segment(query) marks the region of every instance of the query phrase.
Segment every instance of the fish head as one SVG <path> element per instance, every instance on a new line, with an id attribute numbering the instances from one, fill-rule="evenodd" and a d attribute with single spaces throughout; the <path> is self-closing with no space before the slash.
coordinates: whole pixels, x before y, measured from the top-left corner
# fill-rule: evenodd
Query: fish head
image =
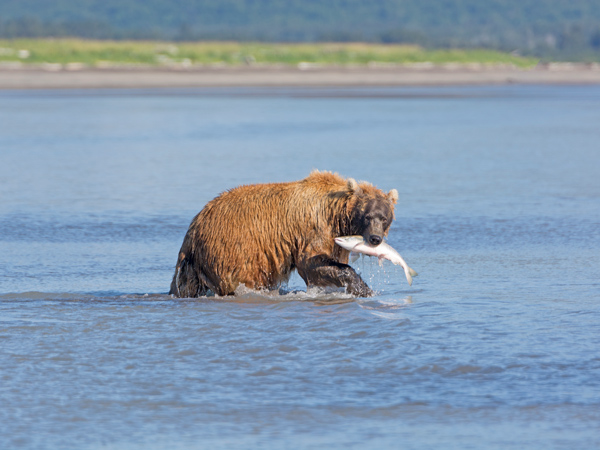
<path id="1" fill-rule="evenodd" d="M 343 248 L 347 250 L 352 251 L 356 246 L 364 243 L 363 236 L 342 236 L 334 238 L 334 242 Z"/>

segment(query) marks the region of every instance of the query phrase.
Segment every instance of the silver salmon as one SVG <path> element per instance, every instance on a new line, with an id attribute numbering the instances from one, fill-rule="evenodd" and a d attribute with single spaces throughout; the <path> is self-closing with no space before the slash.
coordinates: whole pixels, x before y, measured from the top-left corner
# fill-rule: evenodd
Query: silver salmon
<path id="1" fill-rule="evenodd" d="M 335 243 L 343 248 L 352 252 L 365 254 L 365 255 L 377 257 L 379 260 L 380 266 L 383 259 L 387 259 L 396 265 L 401 265 L 404 270 L 409 285 L 412 285 L 412 277 L 419 275 L 411 268 L 407 264 L 399 253 L 389 245 L 384 242 L 376 246 L 371 245 L 366 242 L 362 236 L 358 235 L 356 236 L 346 236 L 334 238 Z"/>

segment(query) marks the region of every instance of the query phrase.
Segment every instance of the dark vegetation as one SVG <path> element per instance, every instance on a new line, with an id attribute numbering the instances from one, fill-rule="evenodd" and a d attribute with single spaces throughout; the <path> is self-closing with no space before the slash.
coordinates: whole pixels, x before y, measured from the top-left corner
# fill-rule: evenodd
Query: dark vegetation
<path id="1" fill-rule="evenodd" d="M 345 42 L 406 43 L 439 48 L 464 48 L 483 47 L 554 59 L 583 60 L 600 58 L 600 0 L 332 0 L 26 0 L 0 0 L 0 38 L 47 37 L 77 37 L 93 39 L 144 39 L 184 41 L 211 40 L 259 41 L 268 42 Z"/>

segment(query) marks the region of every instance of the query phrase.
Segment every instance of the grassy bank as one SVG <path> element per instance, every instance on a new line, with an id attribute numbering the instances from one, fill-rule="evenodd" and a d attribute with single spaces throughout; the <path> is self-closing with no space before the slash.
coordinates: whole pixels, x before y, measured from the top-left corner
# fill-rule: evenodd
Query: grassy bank
<path id="1" fill-rule="evenodd" d="M 404 64 L 429 63 L 437 65 L 448 64 L 479 64 L 490 65 L 509 64 L 519 67 L 533 67 L 538 60 L 490 50 L 459 50 L 447 49 L 431 50 L 416 46 L 398 45 L 386 45 L 355 43 L 280 44 L 221 42 L 203 42 L 181 43 L 142 41 L 97 41 L 74 39 L 20 39 L 16 40 L 0 40 L 0 62 L 31 64 L 77 64 L 89 67 L 109 67 L 113 65 L 174 66 L 185 67 L 220 64 L 231 66 L 251 64 L 274 64 L 297 65 L 303 63 L 326 65 L 364 65 L 376 63 L 387 64 Z"/>

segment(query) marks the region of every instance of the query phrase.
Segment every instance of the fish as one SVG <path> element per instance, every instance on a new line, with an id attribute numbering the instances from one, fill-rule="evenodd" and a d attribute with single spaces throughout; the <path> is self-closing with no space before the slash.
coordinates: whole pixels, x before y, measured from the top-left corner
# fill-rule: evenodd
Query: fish
<path id="1" fill-rule="evenodd" d="M 358 235 L 354 236 L 343 236 L 334 238 L 335 243 L 345 249 L 353 253 L 361 253 L 370 256 L 377 257 L 381 266 L 383 259 L 387 259 L 396 265 L 401 265 L 405 273 L 405 275 L 409 285 L 412 286 L 412 278 L 418 275 L 417 272 L 410 268 L 400 254 L 391 246 L 384 242 L 376 246 L 371 245 L 366 242 L 362 236 Z"/>

